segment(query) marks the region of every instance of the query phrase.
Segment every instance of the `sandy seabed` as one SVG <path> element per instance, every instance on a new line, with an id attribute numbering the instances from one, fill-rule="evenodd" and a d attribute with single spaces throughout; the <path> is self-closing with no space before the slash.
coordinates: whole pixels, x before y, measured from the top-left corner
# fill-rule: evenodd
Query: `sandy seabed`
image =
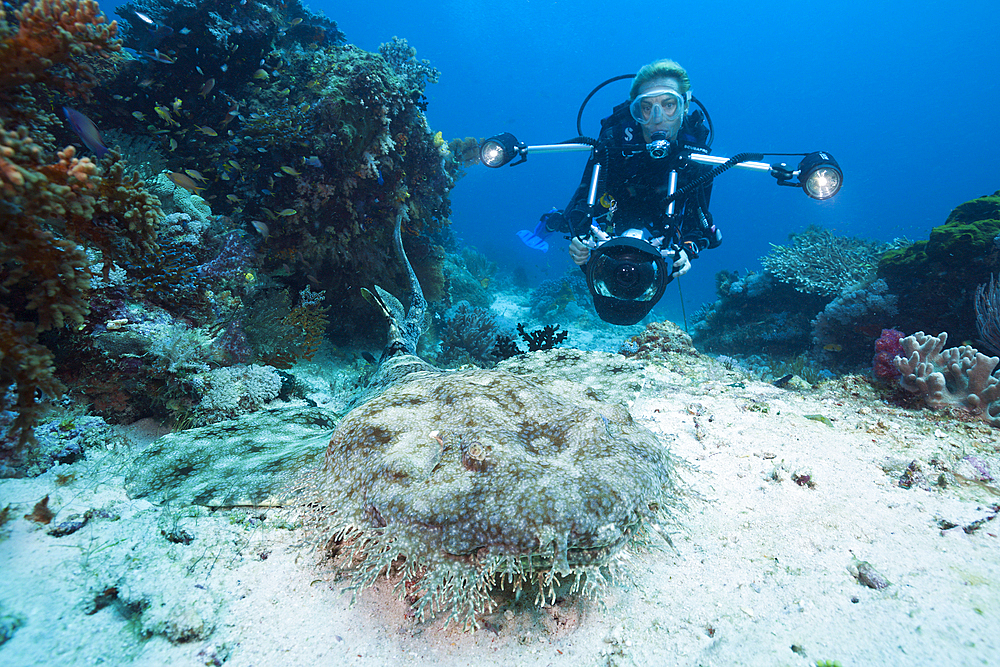
<path id="1" fill-rule="evenodd" d="M 131 453 L 158 434 L 140 424 L 129 431 L 132 445 L 89 454 L 87 460 L 55 468 L 35 479 L 0 480 L 0 507 L 12 506 L 0 546 L 0 617 L 9 640 L 0 646 L 0 665 L 387 665 L 793 665 L 1000 665 L 1000 528 L 998 483 L 977 477 L 962 460 L 971 455 L 996 464 L 999 432 L 980 422 L 884 405 L 861 379 L 847 377 L 813 389 L 785 389 L 718 371 L 718 363 L 704 358 L 649 365 L 645 384 L 630 407 L 633 417 L 656 433 L 687 466 L 680 473 L 692 492 L 673 539 L 675 550 L 642 555 L 633 562 L 634 582 L 612 585 L 599 600 L 559 599 L 554 605 L 493 613 L 475 633 L 413 620 L 387 580 L 353 598 L 320 572 L 311 553 L 295 547 L 298 532 L 265 519 L 269 510 L 210 511 L 204 508 L 159 506 L 126 496 L 122 472 Z M 56 538 L 47 532 L 51 526 L 98 507 L 101 511 L 76 533 Z M 47 494 L 56 518 L 48 527 L 23 518 Z"/>

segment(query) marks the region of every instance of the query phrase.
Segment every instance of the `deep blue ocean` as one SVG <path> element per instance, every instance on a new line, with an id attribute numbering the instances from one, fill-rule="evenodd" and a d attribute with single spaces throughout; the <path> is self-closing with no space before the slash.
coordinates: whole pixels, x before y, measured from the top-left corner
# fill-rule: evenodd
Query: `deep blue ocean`
<path id="1" fill-rule="evenodd" d="M 340 2 L 318 0 L 307 5 L 335 20 L 350 42 L 370 52 L 398 35 L 441 72 L 439 83 L 427 86 L 429 124 L 446 139 L 511 132 L 529 145 L 553 143 L 576 136 L 575 119 L 583 98 L 600 82 L 662 57 L 672 58 L 688 69 L 696 96 L 708 107 L 716 128 L 713 153 L 830 151 L 844 169 L 844 188 L 832 201 L 816 202 L 794 188 L 779 188 L 767 174 L 734 169 L 716 179 L 710 211 L 725 237 L 721 248 L 705 252 L 681 283 L 688 314 L 714 297 L 714 275 L 720 270 L 760 270 L 759 258 L 793 233 L 815 223 L 838 233 L 888 241 L 898 237 L 921 240 L 959 203 L 1000 189 L 1000 11 L 994 1 L 950 2 L 752 2 L 724 0 L 616 4 L 591 0 L 479 0 Z M 559 276 L 572 267 L 561 238 L 550 236 L 553 247 L 545 254 L 525 247 L 515 235 L 519 229 L 532 229 L 544 211 L 565 205 L 580 178 L 587 154 L 532 156 L 526 164 L 495 170 L 474 166 L 453 190 L 453 225 L 460 238 L 506 268 L 523 266 L 535 280 Z M 627 80 L 608 86 L 590 101 L 583 122 L 584 135 L 597 136 L 600 119 L 628 94 Z M 659 311 L 677 322 L 680 318 L 678 289 L 671 285 Z"/>

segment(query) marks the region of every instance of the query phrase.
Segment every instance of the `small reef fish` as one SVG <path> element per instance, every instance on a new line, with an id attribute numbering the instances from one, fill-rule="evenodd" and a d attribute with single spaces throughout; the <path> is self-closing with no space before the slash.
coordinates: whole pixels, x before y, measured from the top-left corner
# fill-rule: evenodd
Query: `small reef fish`
<path id="1" fill-rule="evenodd" d="M 317 168 L 323 168 L 323 165 L 320 159 L 316 156 L 311 156 L 303 160 L 305 165 Z"/>
<path id="2" fill-rule="evenodd" d="M 147 121 L 145 116 L 142 112 L 136 111 L 131 114 L 136 120 L 143 122 Z"/>
<path id="3" fill-rule="evenodd" d="M 279 212 L 277 216 L 286 217 L 293 216 L 297 214 L 297 210 L 290 208 L 286 208 Z"/>
<path id="4" fill-rule="evenodd" d="M 155 49 L 151 52 L 143 52 L 143 55 L 155 61 L 167 64 L 173 64 L 176 60 L 166 54 L 161 52 L 157 49 Z"/>
<path id="5" fill-rule="evenodd" d="M 155 113 L 163 120 L 170 124 L 179 126 L 179 123 L 173 119 L 171 115 L 171 111 L 167 106 L 157 105 L 154 109 Z"/>
<path id="6" fill-rule="evenodd" d="M 226 197 L 229 201 L 233 203 L 238 205 L 242 203 L 242 202 L 239 197 L 233 194 L 228 194 Z"/>
<path id="7" fill-rule="evenodd" d="M 268 73 L 264 69 L 259 69 L 254 72 L 253 77 L 254 79 L 261 80 L 268 79 L 269 77 Z"/>
<path id="8" fill-rule="evenodd" d="M 205 126 L 196 126 L 196 130 L 208 136 L 213 137 L 217 137 L 218 133 L 213 129 L 209 127 Z"/>
<path id="9" fill-rule="evenodd" d="M 292 20 L 289 24 L 289 25 L 293 27 L 296 26 L 301 23 L 303 19 L 300 17 L 301 18 L 296 18 Z"/>
<path id="10" fill-rule="evenodd" d="M 204 189 L 196 184 L 190 177 L 182 173 L 175 172 L 171 172 L 166 175 L 174 184 L 187 190 L 195 194 Z"/>
<path id="11" fill-rule="evenodd" d="M 829 343 L 831 344 L 824 345 L 823 350 L 833 352 L 839 352 L 843 350 L 842 345 L 834 343 Z"/>
<path id="12" fill-rule="evenodd" d="M 195 170 L 191 169 L 185 169 L 184 173 L 190 177 L 204 183 L 208 183 L 208 179 L 199 172 Z"/>
<path id="13" fill-rule="evenodd" d="M 63 109 L 70 126 L 88 148 L 93 151 L 98 158 L 104 157 L 109 151 L 108 147 L 104 143 L 101 134 L 96 125 L 93 121 L 83 114 L 64 105 Z"/>
<path id="14" fill-rule="evenodd" d="M 254 228 L 261 236 L 265 241 L 269 236 L 269 228 L 266 223 L 256 220 L 250 220 L 251 224 Z"/>
<path id="15" fill-rule="evenodd" d="M 175 151 L 178 146 L 176 139 L 170 137 L 169 142 L 169 151 L 171 152 Z"/>
<path id="16" fill-rule="evenodd" d="M 282 172 L 291 176 L 295 176 L 296 177 L 302 174 L 290 166 L 281 166 L 280 168 Z"/>
<path id="17" fill-rule="evenodd" d="M 206 98 L 215 86 L 215 78 L 210 78 L 204 85 L 198 95 L 204 98 Z"/>
<path id="18" fill-rule="evenodd" d="M 182 106 L 182 100 L 176 97 L 172 104 L 172 109 L 175 114 L 179 114 L 180 110 Z"/>

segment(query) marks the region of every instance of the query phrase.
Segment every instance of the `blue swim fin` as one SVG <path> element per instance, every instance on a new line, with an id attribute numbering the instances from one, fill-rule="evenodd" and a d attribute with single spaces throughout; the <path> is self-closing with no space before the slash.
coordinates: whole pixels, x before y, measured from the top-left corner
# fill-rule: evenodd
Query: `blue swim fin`
<path id="1" fill-rule="evenodd" d="M 530 248 L 544 252 L 548 252 L 549 247 L 548 243 L 536 234 L 524 228 L 516 233 L 523 243 Z"/>
<path id="2" fill-rule="evenodd" d="M 559 211 L 553 207 L 549 212 L 543 215 L 533 232 L 528 230 L 521 230 L 517 232 L 517 236 L 529 247 L 546 253 L 549 248 L 549 244 L 543 239 L 552 232 L 547 228 L 547 222 L 550 215 Z"/>

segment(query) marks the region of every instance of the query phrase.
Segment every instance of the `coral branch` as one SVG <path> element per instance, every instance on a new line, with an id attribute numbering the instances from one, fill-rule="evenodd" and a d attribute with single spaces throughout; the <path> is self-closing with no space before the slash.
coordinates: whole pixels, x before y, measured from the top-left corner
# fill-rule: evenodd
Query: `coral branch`
<path id="1" fill-rule="evenodd" d="M 114 38 L 117 32 L 117 22 L 105 25 L 106 18 L 94 0 L 32 0 L 13 12 L 13 22 L 0 6 L 0 92 L 26 84 L 44 82 L 72 94 L 86 91 L 97 83 L 93 70 L 80 56 L 120 50 L 120 42 Z M 68 77 L 61 67 L 70 70 Z"/>

